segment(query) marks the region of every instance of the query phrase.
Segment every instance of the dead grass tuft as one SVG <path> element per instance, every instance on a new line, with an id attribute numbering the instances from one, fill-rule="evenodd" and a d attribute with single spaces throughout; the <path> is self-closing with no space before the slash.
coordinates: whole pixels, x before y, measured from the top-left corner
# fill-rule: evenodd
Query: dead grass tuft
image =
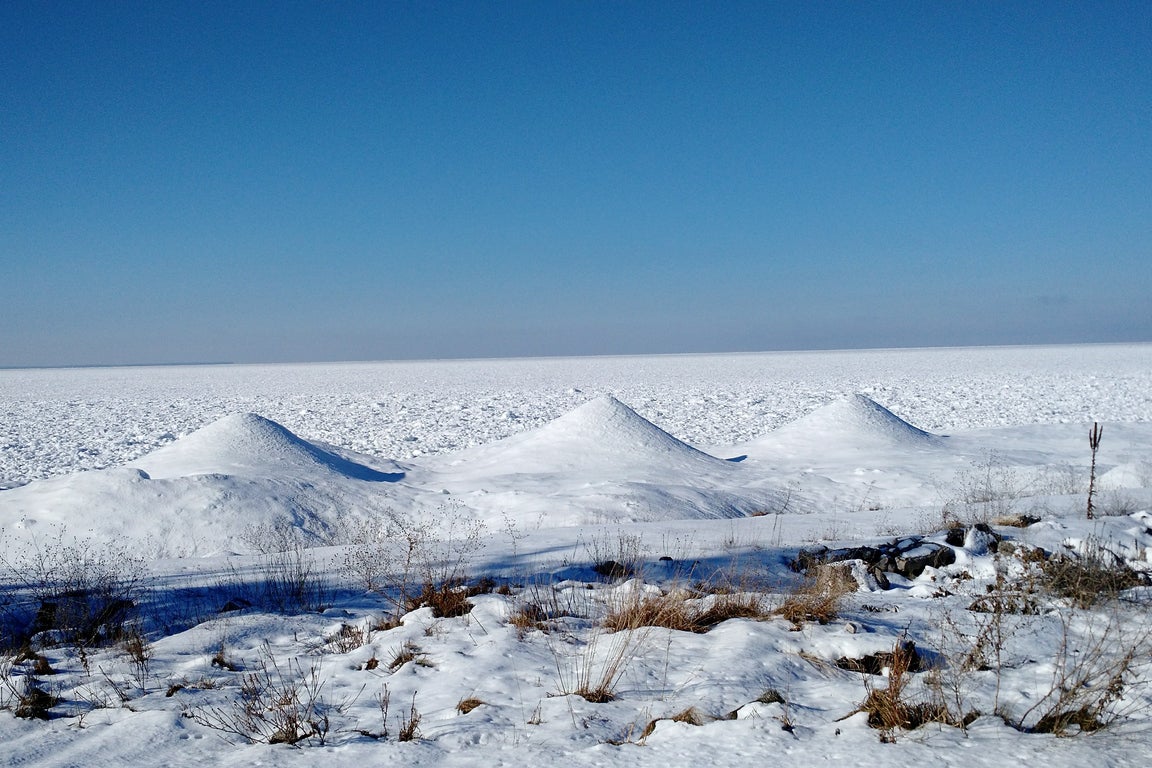
<path id="1" fill-rule="evenodd" d="M 478 707 L 487 704 L 484 701 L 471 695 L 470 697 L 463 698 L 456 704 L 456 709 L 459 714 L 464 715 L 469 713 Z"/>
<path id="2" fill-rule="evenodd" d="M 1087 608 L 1106 600 L 1117 598 L 1121 592 L 1146 583 L 1141 576 L 1116 558 L 1109 558 L 1105 552 L 1079 558 L 1063 557 L 1052 557 L 1042 564 L 1042 584 L 1052 593 L 1070 600 L 1078 607 Z"/>
<path id="3" fill-rule="evenodd" d="M 881 731 L 881 740 L 888 742 L 895 741 L 895 729 L 913 730 L 929 722 L 937 722 L 956 725 L 946 706 L 939 702 L 927 699 L 917 700 L 908 694 L 912 670 L 918 667 L 919 659 L 914 645 L 901 639 L 896 642 L 889 657 L 887 684 L 885 688 L 874 687 L 868 678 L 864 679 L 867 692 L 865 700 L 855 712 L 867 712 L 869 726 Z"/>
<path id="4" fill-rule="evenodd" d="M 837 617 L 841 600 L 847 595 L 857 591 L 857 585 L 847 566 L 840 564 L 814 565 L 798 589 L 786 597 L 776 613 L 791 622 L 798 630 L 805 622 L 812 621 L 825 625 Z"/>
<path id="5" fill-rule="evenodd" d="M 759 619 L 767 615 L 760 596 L 752 593 L 717 595 L 710 600 L 697 600 L 682 592 L 671 592 L 658 595 L 634 596 L 611 607 L 604 621 L 604 627 L 610 631 L 619 631 L 635 629 L 642 627 L 659 627 L 686 632 L 703 633 L 728 619 L 739 618 Z"/>
<path id="6" fill-rule="evenodd" d="M 405 607 L 409 611 L 426 606 L 432 607 L 433 616 L 439 618 L 464 616 L 472 610 L 472 604 L 468 599 L 468 590 L 448 583 L 437 586 L 427 582 L 423 587 L 421 592 L 408 600 Z"/>
<path id="7" fill-rule="evenodd" d="M 414 642 L 408 641 L 399 647 L 388 664 L 388 669 L 394 671 L 410 661 L 422 666 L 432 666 L 425 653 Z"/>

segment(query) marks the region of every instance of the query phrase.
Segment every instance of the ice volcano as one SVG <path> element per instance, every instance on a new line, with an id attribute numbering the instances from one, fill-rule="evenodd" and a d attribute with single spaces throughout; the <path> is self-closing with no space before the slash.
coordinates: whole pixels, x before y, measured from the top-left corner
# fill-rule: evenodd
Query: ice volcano
<path id="1" fill-rule="evenodd" d="M 694 448 L 661 429 L 612 396 L 604 394 L 541 427 L 484 446 L 430 460 L 425 465 L 437 473 L 437 482 L 475 509 L 523 519 L 565 525 L 593 522 L 742 516 L 771 507 L 782 494 L 774 488 L 748 489 L 743 468 Z"/>
<path id="2" fill-rule="evenodd" d="M 783 426 L 748 445 L 749 452 L 766 451 L 796 453 L 838 451 L 917 451 L 935 448 L 944 444 L 945 439 L 916 427 L 865 395 L 853 394 L 825 405 L 798 419 Z"/>
<path id="3" fill-rule="evenodd" d="M 282 425 L 254 413 L 242 413 L 226 416 L 198 430 L 131 463 L 144 471 L 153 479 L 161 479 L 209 474 L 268 477 L 277 477 L 289 474 L 333 473 L 364 481 L 394 481 L 402 478 L 402 472 L 382 472 L 349 460 L 299 437 Z"/>
<path id="4" fill-rule="evenodd" d="M 688 445 L 663 430 L 611 395 L 604 395 L 588 402 L 543 426 L 452 457 L 448 464 L 487 475 L 508 474 L 566 473 L 586 471 L 615 471 L 627 467 L 630 473 L 667 475 L 673 469 L 690 472 L 726 470 L 725 462 Z"/>
<path id="5" fill-rule="evenodd" d="M 351 517 L 377 515 L 396 504 L 396 495 L 408 492 L 398 482 L 404 475 L 401 466 L 388 464 L 395 472 L 384 472 L 355 462 L 308 442 L 275 422 L 251 413 L 227 416 L 124 467 L 82 472 L 30 483 L 0 495 L 0 525 L 14 538 L 41 538 L 66 529 L 71 535 L 128 542 L 154 557 L 190 556 L 265 549 L 260 532 L 285 525 L 294 529 L 306 544 L 328 543 L 343 521 Z"/>
<path id="6" fill-rule="evenodd" d="M 777 483 L 790 481 L 805 493 L 807 502 L 823 507 L 846 505 L 854 507 L 882 505 L 891 506 L 921 503 L 944 456 L 944 449 L 950 439 L 917 428 L 865 395 L 853 394 L 827 404 L 751 442 L 733 447 L 727 455 L 744 459 L 740 465 L 757 469 L 767 477 L 774 477 Z"/>

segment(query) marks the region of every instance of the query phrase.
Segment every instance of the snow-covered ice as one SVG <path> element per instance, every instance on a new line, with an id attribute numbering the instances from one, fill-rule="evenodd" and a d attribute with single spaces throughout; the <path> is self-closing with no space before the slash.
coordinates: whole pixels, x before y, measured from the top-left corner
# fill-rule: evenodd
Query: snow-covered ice
<path id="1" fill-rule="evenodd" d="M 314 365 L 0 371 L 0 505 L 6 621 L 36 612 L 27 574 L 57 555 L 124 546 L 141 558 L 149 575 L 141 612 L 150 659 L 135 666 L 122 646 L 78 648 L 41 632 L 32 648 L 56 674 L 40 674 L 41 687 L 58 699 L 45 722 L 0 714 L 0 764 L 56 766 L 100 762 L 153 765 L 394 761 L 414 765 L 741 764 L 765 758 L 787 766 L 824 762 L 985 766 L 1040 759 L 1051 765 L 1143 765 L 1152 693 L 1142 658 L 1110 706 L 1132 716 L 1116 727 L 1071 740 L 1014 730 L 994 710 L 1023 716 L 1046 695 L 1073 650 L 1090 657 L 1094 638 L 1135 642 L 1149 633 L 1146 587 L 1135 587 L 1113 612 L 1024 595 L 1042 609 L 1008 615 L 998 676 L 977 665 L 961 673 L 950 646 L 987 628 L 987 614 L 969 610 L 1002 584 L 1036 578 L 1034 549 L 1111 559 L 1138 574 L 1152 569 L 1152 345 Z M 648 596 L 679 595 L 700 612 L 734 590 L 776 608 L 801 579 L 786 566 L 800 551 L 895 546 L 903 559 L 950 554 L 915 574 L 887 573 L 888 588 L 857 558 L 858 587 L 828 624 L 734 617 L 702 633 L 655 628 L 607 633 L 599 625 L 606 612 Z M 856 708 L 888 678 L 841 669 L 836 661 L 891 651 L 902 638 L 912 638 L 938 672 L 915 672 L 914 685 L 958 674 L 952 694 L 978 716 L 964 729 L 938 724 L 896 733 L 888 744 Z M 393 547 L 415 529 L 436 553 L 427 568 L 459 567 L 509 589 L 472 596 L 469 614 L 437 618 L 428 606 L 406 613 L 395 627 L 382 622 L 396 606 L 357 581 L 357 558 Z M 329 729 L 299 746 L 254 744 L 212 726 L 233 717 L 244 686 L 267 671 L 276 679 L 315 680 Z M 280 568 L 306 567 L 329 586 L 317 610 L 273 611 L 264 591 Z M 955 540 L 940 529 L 947 520 L 1005 520 L 1022 514 L 1039 520 L 1027 528 L 993 527 L 1007 545 L 972 527 Z M 1091 422 L 1105 424 L 1097 465 L 1099 520 L 1084 519 Z M 570 692 L 582 675 L 597 680 L 618 661 L 613 700 L 596 704 Z M 0 667 L 0 705 L 11 702 L 33 662 Z M 397 742 L 401 721 L 420 712 L 419 739 Z M 598 576 L 592 567 L 609 559 L 622 570 Z M 462 714 L 457 705 L 469 697 L 483 703 Z M 391 711 L 384 722 L 379 701 L 386 690 Z M 274 554 L 295 541 L 308 548 Z M 403 649 L 413 658 L 389 668 Z"/>

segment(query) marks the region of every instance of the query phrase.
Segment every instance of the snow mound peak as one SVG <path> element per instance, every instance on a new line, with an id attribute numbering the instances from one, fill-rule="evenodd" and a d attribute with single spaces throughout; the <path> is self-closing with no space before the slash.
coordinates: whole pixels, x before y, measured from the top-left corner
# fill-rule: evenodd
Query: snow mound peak
<path id="1" fill-rule="evenodd" d="M 611 454 L 624 453 L 636 458 L 666 459 L 677 457 L 691 461 L 716 461 L 718 460 L 686 444 L 638 414 L 630 407 L 610 395 L 604 395 L 587 402 L 530 434 L 528 442 L 544 447 L 597 451 Z"/>
<path id="2" fill-rule="evenodd" d="M 828 446 L 867 447 L 875 446 L 921 448 L 930 447 L 939 443 L 940 437 L 915 427 L 872 399 L 862 394 L 853 394 L 825 405 L 797 420 L 781 427 L 762 439 L 775 443 L 816 443 Z"/>
<path id="3" fill-rule="evenodd" d="M 209 474 L 260 476 L 280 475 L 286 472 L 303 473 L 326 471 L 365 480 L 389 480 L 391 476 L 353 462 L 308 442 L 278 423 L 253 413 L 240 413 L 226 416 L 132 463 L 154 479 L 159 479 Z"/>
<path id="4" fill-rule="evenodd" d="M 470 455 L 462 456 L 458 463 L 479 467 L 484 466 L 510 473 L 536 473 L 598 468 L 645 467 L 657 468 L 725 465 L 723 461 L 690 446 L 661 429 L 612 396 L 604 394 L 537 429 L 510 437 L 479 449 Z"/>

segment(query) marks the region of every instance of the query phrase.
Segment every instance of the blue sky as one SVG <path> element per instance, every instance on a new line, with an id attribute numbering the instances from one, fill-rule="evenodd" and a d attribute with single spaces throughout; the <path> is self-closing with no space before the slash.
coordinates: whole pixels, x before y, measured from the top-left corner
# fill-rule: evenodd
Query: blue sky
<path id="1" fill-rule="evenodd" d="M 446 3 L 49 3 L 8 0 L 0 10 L 0 366 L 197 361 L 289 361 L 1152 340 L 1152 2 Z"/>

